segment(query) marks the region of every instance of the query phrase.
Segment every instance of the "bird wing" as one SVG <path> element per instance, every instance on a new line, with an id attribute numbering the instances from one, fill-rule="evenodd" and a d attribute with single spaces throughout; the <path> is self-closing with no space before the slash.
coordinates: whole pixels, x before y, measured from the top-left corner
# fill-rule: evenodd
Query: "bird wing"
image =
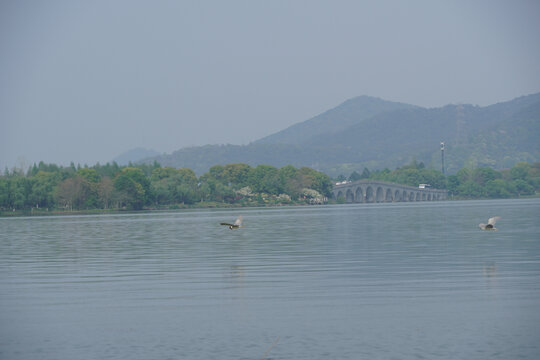
<path id="1" fill-rule="evenodd" d="M 496 222 L 502 218 L 498 216 L 495 217 L 489 218 L 488 223 L 490 225 L 495 225 Z"/>
<path id="2" fill-rule="evenodd" d="M 479 227 L 482 229 L 485 229 L 486 228 L 486 224 L 481 223 L 480 225 L 479 223 Z"/>
<path id="3" fill-rule="evenodd" d="M 242 216 L 239 216 L 236 220 L 234 224 L 235 225 L 239 226 L 239 228 L 242 224 L 243 219 Z"/>
<path id="4" fill-rule="evenodd" d="M 221 225 L 230 226 L 234 226 L 234 224 L 226 223 L 222 222 L 222 223 L 219 224 Z"/>

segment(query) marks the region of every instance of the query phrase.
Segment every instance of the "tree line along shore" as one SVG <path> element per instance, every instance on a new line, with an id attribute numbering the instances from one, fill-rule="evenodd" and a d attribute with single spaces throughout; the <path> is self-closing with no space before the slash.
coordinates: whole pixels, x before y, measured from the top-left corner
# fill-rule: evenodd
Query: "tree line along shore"
<path id="1" fill-rule="evenodd" d="M 241 163 L 214 166 L 198 178 L 192 169 L 163 167 L 158 163 L 121 166 L 114 162 L 103 165 L 97 164 L 91 167 L 71 165 L 67 167 L 41 162 L 32 166 L 25 172 L 21 169 L 5 170 L 0 177 L 0 215 L 37 213 L 94 212 L 126 210 L 172 209 L 192 207 L 243 206 L 261 206 L 303 204 L 323 204 L 329 202 L 340 202 L 340 199 L 331 199 L 332 186 L 336 181 L 368 179 L 385 181 L 414 186 L 429 184 L 435 188 L 448 190 L 451 199 L 505 198 L 537 195 L 540 188 L 540 163 L 521 162 L 506 170 L 497 170 L 487 167 L 472 169 L 463 168 L 455 174 L 446 177 L 440 171 L 425 168 L 424 164 L 414 161 L 410 164 L 393 170 L 388 169 L 371 171 L 365 167 L 362 173 L 354 172 L 347 177 L 341 175 L 334 179 L 319 171 L 306 167 L 297 168 L 291 165 L 279 168 L 269 165 L 259 165 L 255 167 Z"/>

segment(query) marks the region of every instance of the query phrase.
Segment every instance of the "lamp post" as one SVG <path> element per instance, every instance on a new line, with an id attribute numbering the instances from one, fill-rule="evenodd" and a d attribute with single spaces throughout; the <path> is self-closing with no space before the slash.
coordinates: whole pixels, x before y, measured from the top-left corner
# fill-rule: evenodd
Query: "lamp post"
<path id="1" fill-rule="evenodd" d="M 442 168 L 442 172 L 444 176 L 446 176 L 445 173 L 444 158 L 444 154 L 445 146 L 444 142 L 441 142 L 440 144 L 441 148 L 441 152 Z"/>

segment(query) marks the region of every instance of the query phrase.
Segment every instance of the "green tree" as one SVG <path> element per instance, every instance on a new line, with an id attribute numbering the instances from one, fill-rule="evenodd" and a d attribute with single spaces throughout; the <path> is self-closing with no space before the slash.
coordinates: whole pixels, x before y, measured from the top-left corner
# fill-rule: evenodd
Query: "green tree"
<path id="1" fill-rule="evenodd" d="M 299 172 L 303 180 L 302 180 L 304 187 L 310 189 L 314 190 L 327 197 L 331 196 L 332 188 L 333 185 L 331 179 L 327 175 L 323 173 L 307 167 L 302 167 Z"/>
<path id="2" fill-rule="evenodd" d="M 57 185 L 54 194 L 56 202 L 59 206 L 71 210 L 75 209 L 80 209 L 85 199 L 85 195 L 83 189 L 83 183 L 85 180 L 79 175 L 66 179 Z"/>
<path id="3" fill-rule="evenodd" d="M 486 185 L 489 181 L 501 178 L 501 174 L 493 169 L 489 167 L 482 167 L 474 170 L 472 176 L 474 181 L 478 184 L 482 186 Z"/>
<path id="4" fill-rule="evenodd" d="M 355 171 L 353 171 L 353 174 L 352 172 L 348 179 L 350 181 L 356 181 L 362 179 L 362 175 Z"/>
<path id="5" fill-rule="evenodd" d="M 164 168 L 158 168 L 153 171 L 151 179 L 151 186 L 155 201 L 159 204 L 164 204 L 185 203 L 190 204 L 198 201 L 197 178 L 194 172 L 190 169 L 176 169 L 168 167 Z"/>
<path id="6" fill-rule="evenodd" d="M 55 203 L 54 198 L 54 190 L 56 186 L 60 181 L 60 175 L 57 171 L 56 173 L 42 171 L 40 170 L 36 175 L 32 177 L 32 190 L 29 199 L 32 205 L 38 207 L 43 208 L 47 208 L 54 207 Z"/>
<path id="7" fill-rule="evenodd" d="M 234 164 L 228 164 L 223 167 L 222 175 L 224 184 L 229 185 L 236 189 L 242 188 L 248 184 L 248 179 L 251 168 L 249 165 L 241 163 L 236 163 Z"/>
<path id="8" fill-rule="evenodd" d="M 444 175 L 443 175 L 441 171 L 430 169 L 423 169 L 421 170 L 420 171 L 420 175 L 423 183 L 429 184 L 433 187 L 439 189 L 446 189 L 447 185 L 446 184 L 446 179 Z"/>
<path id="9" fill-rule="evenodd" d="M 9 207 L 13 209 L 19 209 L 30 208 L 32 203 L 31 197 L 33 182 L 31 179 L 20 176 L 16 176 L 9 178 L 9 189 L 10 193 L 8 199 Z"/>
<path id="10" fill-rule="evenodd" d="M 282 187 L 282 191 L 290 197 L 295 200 L 301 195 L 302 189 L 304 187 L 298 169 L 291 165 L 287 165 L 279 169 L 279 175 Z"/>
<path id="11" fill-rule="evenodd" d="M 540 162 L 537 162 L 532 164 L 530 169 L 529 170 L 529 174 L 527 182 L 537 191 L 540 190 Z"/>
<path id="12" fill-rule="evenodd" d="M 136 210 L 142 209 L 144 205 L 147 205 L 151 199 L 150 184 L 149 180 L 141 169 L 130 167 L 128 167 L 121 170 L 114 180 L 114 185 L 115 189 L 124 194 L 126 198 L 122 200 L 128 208 Z"/>
<path id="13" fill-rule="evenodd" d="M 477 183 L 471 180 L 466 181 L 460 184 L 457 190 L 458 195 L 471 198 L 477 198 L 484 197 L 485 193 L 484 188 Z"/>
<path id="14" fill-rule="evenodd" d="M 534 187 L 532 186 L 524 180 L 520 179 L 518 179 L 511 182 L 512 186 L 515 190 L 518 196 L 527 195 L 534 195 L 535 191 Z"/>
<path id="15" fill-rule="evenodd" d="M 489 180 L 486 184 L 484 190 L 486 195 L 491 198 L 507 198 L 511 196 L 515 191 L 509 183 L 501 179 L 495 179 L 493 180 Z"/>
<path id="16" fill-rule="evenodd" d="M 251 169 L 249 173 L 248 180 L 248 185 L 252 188 L 254 192 L 272 194 L 277 195 L 282 192 L 282 186 L 279 174 L 278 169 L 273 166 L 269 165 L 259 165 L 256 167 Z"/>
<path id="17" fill-rule="evenodd" d="M 7 178 L 1 177 L 0 178 L 0 209 L 6 209 L 10 208 L 10 204 L 9 197 L 11 191 L 10 190 L 10 182 Z"/>
<path id="18" fill-rule="evenodd" d="M 369 169 L 365 167 L 364 168 L 360 177 L 362 179 L 369 179 L 371 175 L 371 173 Z"/>
<path id="19" fill-rule="evenodd" d="M 86 180 L 93 183 L 98 183 L 101 179 L 101 177 L 97 170 L 92 168 L 83 168 L 79 170 L 78 169 L 77 174 Z"/>
<path id="20" fill-rule="evenodd" d="M 457 175 L 451 175 L 447 177 L 447 188 L 450 193 L 454 195 L 456 195 L 458 192 L 458 188 L 460 184 L 460 183 L 459 179 Z"/>
<path id="21" fill-rule="evenodd" d="M 207 177 L 210 177 L 219 182 L 223 184 L 227 182 L 225 178 L 225 175 L 224 170 L 225 172 L 224 166 L 220 165 L 215 165 L 210 168 L 207 174 Z"/>
<path id="22" fill-rule="evenodd" d="M 416 187 L 422 183 L 427 183 L 421 173 L 417 168 L 413 168 L 409 167 L 410 168 L 396 170 L 393 174 L 388 174 L 387 181 L 395 182 L 407 185 Z"/>
<path id="23" fill-rule="evenodd" d="M 79 199 L 82 202 L 76 206 L 79 208 L 97 208 L 99 205 L 99 189 L 101 178 L 100 174 L 98 172 L 95 168 L 85 168 L 78 170 L 76 174 L 81 177 L 81 195 Z"/>
<path id="24" fill-rule="evenodd" d="M 184 168 L 180 168 L 182 169 L 178 169 L 178 176 L 182 184 L 184 184 L 191 187 L 196 187 L 198 183 L 198 180 L 196 175 L 194 171 L 190 169 Z"/>
<path id="25" fill-rule="evenodd" d="M 107 176 L 102 176 L 99 184 L 98 191 L 98 197 L 99 201 L 103 207 L 103 208 L 108 209 L 111 205 L 114 198 L 114 184 L 111 178 Z"/>
<path id="26" fill-rule="evenodd" d="M 105 177 L 106 176 L 112 179 L 116 177 L 116 176 L 121 170 L 120 166 L 115 162 L 111 162 L 113 163 L 108 163 L 104 165 L 100 165 L 99 163 L 94 166 L 94 169 L 98 172 L 101 177 Z"/>
<path id="27" fill-rule="evenodd" d="M 461 168 L 456 174 L 459 183 L 462 184 L 468 181 L 473 179 L 472 175 L 472 171 L 466 168 Z"/>
<path id="28" fill-rule="evenodd" d="M 531 170 L 531 166 L 529 163 L 525 162 L 520 162 L 513 166 L 510 170 L 511 179 L 514 180 L 522 180 L 527 181 L 529 177 L 529 171 Z"/>
<path id="29" fill-rule="evenodd" d="M 200 185 L 200 191 L 202 198 L 207 201 L 230 202 L 234 201 L 237 196 L 233 190 L 229 187 L 211 177 L 207 177 Z"/>

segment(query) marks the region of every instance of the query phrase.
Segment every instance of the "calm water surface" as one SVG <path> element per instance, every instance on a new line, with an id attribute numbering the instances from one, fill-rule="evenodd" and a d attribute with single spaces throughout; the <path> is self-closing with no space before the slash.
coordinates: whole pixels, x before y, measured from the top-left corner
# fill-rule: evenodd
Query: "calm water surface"
<path id="1" fill-rule="evenodd" d="M 261 359 L 274 342 L 267 359 L 540 359 L 540 199 L 522 200 L 342 205 L 338 206 L 224 210 L 205 210 L 117 215 L 14 218 L 0 218 L 0 359 Z M 480 231 L 477 224 L 494 215 L 502 216 L 497 232 Z M 246 227 L 235 232 L 219 225 L 220 221 L 233 221 L 241 213 Z"/>

